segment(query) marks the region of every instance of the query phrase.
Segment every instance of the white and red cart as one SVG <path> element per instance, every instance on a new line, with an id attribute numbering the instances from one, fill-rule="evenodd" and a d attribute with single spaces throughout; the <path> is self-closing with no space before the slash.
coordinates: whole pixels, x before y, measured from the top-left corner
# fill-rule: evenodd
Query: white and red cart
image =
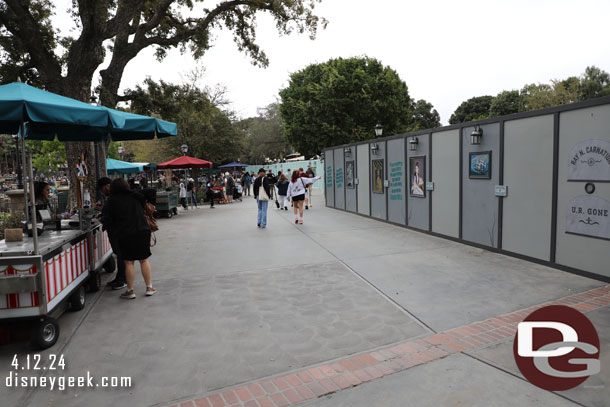
<path id="1" fill-rule="evenodd" d="M 34 255 L 33 239 L 25 237 L 23 242 L 10 242 L 0 241 L 0 320 L 34 319 L 35 323 L 31 335 L 32 344 L 40 348 L 48 348 L 57 341 L 59 334 L 59 325 L 55 319 L 69 307 L 74 310 L 81 310 L 85 304 L 85 287 L 92 291 L 98 291 L 101 285 L 100 273 L 102 268 L 110 272 L 114 270 L 115 264 L 107 234 L 98 224 L 85 231 L 77 230 L 48 231 L 38 238 L 38 255 Z"/>

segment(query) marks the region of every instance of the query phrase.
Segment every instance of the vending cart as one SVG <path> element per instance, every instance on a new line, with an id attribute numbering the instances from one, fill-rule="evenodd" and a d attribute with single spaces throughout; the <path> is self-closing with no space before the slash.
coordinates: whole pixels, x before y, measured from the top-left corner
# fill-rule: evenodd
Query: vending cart
<path id="1" fill-rule="evenodd" d="M 94 225 L 84 231 L 76 230 L 49 231 L 38 237 L 38 255 L 33 255 L 33 243 L 31 238 L 26 238 L 21 242 L 12 242 L 0 241 L 0 320 L 8 320 L 29 319 L 34 321 L 31 337 L 32 344 L 41 349 L 50 347 L 57 341 L 59 334 L 59 326 L 56 320 L 66 309 L 81 310 L 85 305 L 85 290 L 96 291 L 100 289 L 101 283 L 100 273 L 103 268 L 107 271 L 114 271 L 115 264 L 107 234 L 99 225 Z"/>

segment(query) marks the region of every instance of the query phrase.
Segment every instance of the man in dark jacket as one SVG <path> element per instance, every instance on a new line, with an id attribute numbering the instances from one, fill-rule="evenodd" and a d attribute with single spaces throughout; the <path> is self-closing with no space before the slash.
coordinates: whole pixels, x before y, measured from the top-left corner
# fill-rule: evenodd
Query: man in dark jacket
<path id="1" fill-rule="evenodd" d="M 103 230 L 107 231 L 110 243 L 113 251 L 116 256 L 117 269 L 117 273 L 114 279 L 107 284 L 114 290 L 119 290 L 126 287 L 125 263 L 121 255 L 118 243 L 118 234 L 113 230 L 106 198 L 109 197 L 111 180 L 106 177 L 102 177 L 97 182 L 97 187 L 104 197 L 104 200 L 102 204 L 102 214 L 101 221 L 103 226 Z"/>
<path id="2" fill-rule="evenodd" d="M 264 168 L 259 169 L 259 175 L 254 182 L 253 187 L 253 191 L 254 195 L 257 200 L 258 210 L 257 226 L 260 228 L 266 228 L 267 218 L 267 214 L 268 202 L 271 198 L 271 186 L 270 182 L 266 176 Z"/>

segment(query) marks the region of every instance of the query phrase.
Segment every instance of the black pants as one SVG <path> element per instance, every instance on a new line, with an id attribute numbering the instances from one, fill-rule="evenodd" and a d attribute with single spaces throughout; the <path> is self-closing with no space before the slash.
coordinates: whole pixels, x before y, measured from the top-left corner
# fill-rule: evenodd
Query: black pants
<path id="1" fill-rule="evenodd" d="M 121 254 L 120 249 L 117 238 L 111 238 L 110 243 L 113 251 L 116 256 L 117 269 L 117 273 L 115 277 L 115 281 L 123 283 L 126 283 L 125 263 Z"/>
<path id="2" fill-rule="evenodd" d="M 187 199 L 186 197 L 182 197 L 180 198 L 181 202 L 181 203 L 184 209 L 188 209 L 187 203 Z"/>
<path id="3" fill-rule="evenodd" d="M 214 194 L 210 191 L 208 191 L 207 194 L 207 196 L 210 202 L 210 206 L 213 207 L 214 207 Z"/>

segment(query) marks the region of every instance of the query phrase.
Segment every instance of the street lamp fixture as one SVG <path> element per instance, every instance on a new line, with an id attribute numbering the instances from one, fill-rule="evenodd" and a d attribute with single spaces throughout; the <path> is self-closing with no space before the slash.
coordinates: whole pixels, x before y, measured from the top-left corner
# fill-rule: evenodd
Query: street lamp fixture
<path id="1" fill-rule="evenodd" d="M 98 102 L 97 98 L 94 93 L 91 93 L 90 99 L 89 100 L 89 104 L 93 106 L 98 106 Z"/>
<path id="2" fill-rule="evenodd" d="M 185 156 L 188 151 L 188 145 L 186 144 L 182 144 L 181 147 L 181 151 L 183 152 L 183 156 L 184 154 Z"/>
<path id="3" fill-rule="evenodd" d="M 419 143 L 418 137 L 411 137 L 409 140 L 410 150 L 412 151 L 416 151 Z"/>
<path id="4" fill-rule="evenodd" d="M 473 145 L 480 145 L 483 133 L 483 132 L 479 125 L 476 125 L 473 132 L 471 134 L 471 140 L 470 144 Z"/>
<path id="5" fill-rule="evenodd" d="M 344 150 L 344 153 L 346 157 L 351 157 L 352 151 L 350 147 L 346 147 Z"/>
<path id="6" fill-rule="evenodd" d="M 381 137 L 383 133 L 383 127 L 382 125 L 378 123 L 375 127 L 375 133 L 376 137 Z"/>
<path id="7" fill-rule="evenodd" d="M 118 152 L 121 158 L 122 161 L 123 159 L 123 155 L 125 151 L 124 147 L 120 145 L 119 147 L 118 145 Z"/>

